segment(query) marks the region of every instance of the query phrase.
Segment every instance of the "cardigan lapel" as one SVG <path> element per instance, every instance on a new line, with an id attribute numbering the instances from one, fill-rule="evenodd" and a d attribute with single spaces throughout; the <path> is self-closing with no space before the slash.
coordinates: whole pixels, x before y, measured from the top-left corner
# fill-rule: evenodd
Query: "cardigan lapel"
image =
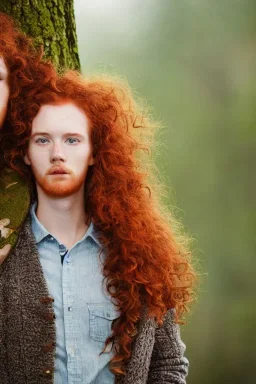
<path id="1" fill-rule="evenodd" d="M 19 241 L 14 251 L 17 262 L 16 264 L 17 268 L 15 272 L 19 277 L 20 294 L 21 318 L 23 331 L 20 335 L 21 350 L 24 358 L 28 384 L 53 383 L 54 363 L 54 354 L 56 342 L 55 316 L 52 306 L 53 299 L 50 297 L 40 261 L 36 243 L 31 230 L 31 219 L 29 214 L 19 235 Z"/>

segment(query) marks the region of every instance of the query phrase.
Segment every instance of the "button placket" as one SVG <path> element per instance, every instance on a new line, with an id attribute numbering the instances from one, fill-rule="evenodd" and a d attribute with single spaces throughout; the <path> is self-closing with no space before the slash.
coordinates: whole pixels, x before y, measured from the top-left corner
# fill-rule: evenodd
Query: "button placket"
<path id="1" fill-rule="evenodd" d="M 80 337 L 79 318 L 78 320 L 74 299 L 76 296 L 76 276 L 74 264 L 69 262 L 70 260 L 66 257 L 66 263 L 63 263 L 62 276 L 63 300 L 64 318 L 65 336 L 66 344 L 66 348 L 68 356 L 67 366 L 68 370 L 68 375 L 70 380 L 75 380 L 82 375 L 80 358 L 79 351 L 77 343 L 79 342 Z"/>
<path id="2" fill-rule="evenodd" d="M 45 353 L 50 352 L 56 347 L 56 342 L 54 341 L 48 341 L 47 343 L 42 346 L 42 349 Z M 49 296 L 44 296 L 46 297 L 41 297 L 39 300 L 44 306 L 47 305 L 48 311 L 51 307 L 52 309 L 52 304 L 50 307 L 46 304 L 51 304 L 54 302 L 54 298 Z M 46 312 L 42 313 L 42 318 L 46 320 L 54 322 L 54 321 L 56 317 L 54 312 Z M 51 373 L 53 372 L 49 369 L 45 369 L 47 370 L 44 370 L 44 374 L 49 375 L 53 374 Z"/>

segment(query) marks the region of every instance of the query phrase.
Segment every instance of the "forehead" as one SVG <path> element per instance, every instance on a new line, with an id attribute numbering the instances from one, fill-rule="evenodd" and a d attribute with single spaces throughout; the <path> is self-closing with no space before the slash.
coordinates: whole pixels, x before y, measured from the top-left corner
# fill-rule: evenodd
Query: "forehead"
<path id="1" fill-rule="evenodd" d="M 48 132 L 51 134 L 65 132 L 65 131 L 72 132 L 87 133 L 89 128 L 89 121 L 85 113 L 81 109 L 71 102 L 58 105 L 45 105 L 41 107 L 38 113 L 34 119 L 32 123 L 32 129 L 33 133 L 37 131 L 41 131 Z"/>

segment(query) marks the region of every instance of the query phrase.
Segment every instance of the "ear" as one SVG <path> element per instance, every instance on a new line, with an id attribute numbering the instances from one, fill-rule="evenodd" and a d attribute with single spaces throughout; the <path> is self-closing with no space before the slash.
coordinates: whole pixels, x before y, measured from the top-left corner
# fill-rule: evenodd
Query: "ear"
<path id="1" fill-rule="evenodd" d="M 26 165 L 31 165 L 31 163 L 28 157 L 27 152 L 23 158 Z"/>

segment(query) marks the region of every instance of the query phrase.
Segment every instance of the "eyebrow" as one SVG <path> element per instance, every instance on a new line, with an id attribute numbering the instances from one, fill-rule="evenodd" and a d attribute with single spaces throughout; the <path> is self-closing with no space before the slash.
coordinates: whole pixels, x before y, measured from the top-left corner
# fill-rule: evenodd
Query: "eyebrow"
<path id="1" fill-rule="evenodd" d="M 78 133 L 70 132 L 66 133 L 63 136 L 63 137 L 72 136 L 84 138 L 84 136 Z M 39 135 L 46 136 L 50 137 L 51 135 L 49 133 L 45 132 L 37 132 L 33 134 L 32 133 L 31 138 L 32 138 Z"/>

